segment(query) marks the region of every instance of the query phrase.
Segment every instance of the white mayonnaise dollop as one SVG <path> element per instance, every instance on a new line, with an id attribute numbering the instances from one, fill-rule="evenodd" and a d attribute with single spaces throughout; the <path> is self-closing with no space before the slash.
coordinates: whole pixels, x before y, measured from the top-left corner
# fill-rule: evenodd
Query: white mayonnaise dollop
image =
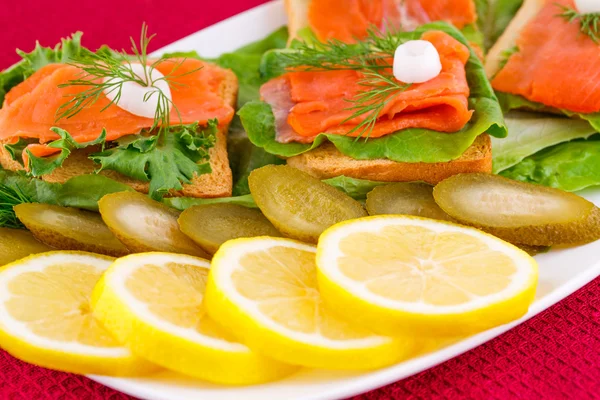
<path id="1" fill-rule="evenodd" d="M 405 83 L 422 83 L 430 80 L 436 77 L 440 74 L 442 67 L 439 54 L 437 50 L 432 43 L 422 40 L 412 40 L 398 46 L 395 52 L 393 64 L 393 73 L 396 79 Z"/>
<path id="2" fill-rule="evenodd" d="M 120 78 L 106 78 L 105 82 L 109 81 L 112 83 L 122 83 L 121 96 L 115 104 L 121 108 L 137 116 L 154 119 L 158 107 L 159 97 L 159 91 L 170 100 L 172 99 L 171 91 L 167 82 L 163 79 L 164 75 L 156 69 L 146 68 L 147 73 L 151 76 L 146 77 L 143 65 L 138 63 L 132 63 L 130 66 L 134 74 L 142 80 L 148 83 L 145 87 L 136 82 L 124 81 Z M 116 85 L 105 89 L 105 94 L 109 100 L 114 101 L 118 93 L 118 86 Z M 173 106 L 169 100 L 169 109 Z"/>
<path id="3" fill-rule="evenodd" d="M 585 14 L 600 13 L 600 0 L 575 0 L 575 5 L 577 9 L 580 13 Z"/>

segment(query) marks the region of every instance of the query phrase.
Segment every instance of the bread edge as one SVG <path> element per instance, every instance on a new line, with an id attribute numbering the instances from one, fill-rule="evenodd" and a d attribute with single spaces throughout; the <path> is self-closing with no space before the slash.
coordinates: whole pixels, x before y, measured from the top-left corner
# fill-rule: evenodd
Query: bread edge
<path id="1" fill-rule="evenodd" d="M 484 134 L 479 136 L 469 148 L 457 159 L 448 162 L 438 163 L 411 163 L 395 162 L 387 159 L 365 160 L 355 160 L 339 152 L 332 143 L 327 143 L 315 149 L 297 156 L 287 159 L 288 165 L 304 171 L 320 179 L 328 179 L 340 176 L 384 182 L 407 182 L 422 181 L 432 184 L 436 184 L 445 179 L 456 174 L 481 172 L 492 173 L 492 147 L 489 135 Z"/>

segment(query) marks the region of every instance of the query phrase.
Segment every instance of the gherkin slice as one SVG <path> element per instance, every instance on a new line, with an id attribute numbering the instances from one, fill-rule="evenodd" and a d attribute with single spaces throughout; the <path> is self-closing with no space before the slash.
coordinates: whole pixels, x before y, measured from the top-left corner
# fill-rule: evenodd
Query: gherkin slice
<path id="1" fill-rule="evenodd" d="M 438 205 L 449 215 L 464 224 L 476 227 L 512 243 L 517 243 L 533 246 L 550 246 L 562 244 L 579 244 L 594 241 L 600 238 L 600 210 L 594 204 L 579 196 L 556 189 L 532 184 L 514 181 L 500 176 L 478 173 L 456 175 L 441 182 L 434 189 L 434 198 Z"/>
<path id="2" fill-rule="evenodd" d="M 232 204 L 208 204 L 191 207 L 182 213 L 178 220 L 181 231 L 192 239 L 210 254 L 214 254 L 223 243 L 229 240 L 238 238 L 263 236 L 280 237 L 280 233 L 259 210 Z"/>
<path id="3" fill-rule="evenodd" d="M 367 196 L 366 205 L 367 210 L 370 215 L 400 214 L 417 216 L 440 220 L 452 220 L 452 218 L 441 209 L 434 200 L 433 193 L 433 186 L 423 183 L 418 183 L 395 183 L 374 188 Z"/>
<path id="4" fill-rule="evenodd" d="M 99 202 L 99 207 L 102 218 L 111 231 L 133 252 L 147 252 L 156 251 L 187 254 L 200 257 L 209 258 L 208 254 L 194 242 L 180 231 L 177 221 L 180 212 L 137 192 L 119 192 L 104 196 Z"/>
<path id="5" fill-rule="evenodd" d="M 308 242 L 316 243 L 321 233 L 330 226 L 342 221 L 366 216 L 367 214 L 362 205 L 345 194 L 302 171 L 283 165 L 278 166 L 270 165 L 253 171 L 249 178 L 249 186 L 256 203 L 263 213 L 280 232 L 289 237 Z"/>
<path id="6" fill-rule="evenodd" d="M 33 254 L 55 250 L 51 247 L 42 243 L 35 238 L 31 232 L 23 229 L 0 228 L 0 266 L 4 265 L 23 258 Z"/>
<path id="7" fill-rule="evenodd" d="M 25 203 L 13 207 L 18 218 L 33 234 L 40 241 L 59 250 L 79 250 L 114 256 L 122 256 L 129 253 L 128 249 L 122 244 L 108 228 L 98 213 L 67 207 L 35 203 Z"/>

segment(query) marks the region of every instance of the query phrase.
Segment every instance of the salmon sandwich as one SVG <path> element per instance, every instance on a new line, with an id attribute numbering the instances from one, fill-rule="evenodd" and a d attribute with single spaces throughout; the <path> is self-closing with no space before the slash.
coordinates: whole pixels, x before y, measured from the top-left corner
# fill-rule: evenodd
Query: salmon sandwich
<path id="1" fill-rule="evenodd" d="M 3 101 L 0 111 L 0 163 L 5 170 L 23 170 L 46 181 L 62 183 L 75 176 L 97 172 L 157 198 L 167 195 L 180 195 L 192 197 L 222 197 L 231 195 L 232 180 L 226 148 L 226 133 L 233 116 L 237 93 L 237 79 L 232 72 L 201 60 L 182 58 L 150 59 L 146 53 L 149 39 L 144 28 L 141 43 L 134 46 L 132 55 L 116 52 L 104 47 L 94 53 L 80 46 L 80 33 L 53 49 L 38 47 L 31 53 L 21 53 L 24 59 L 3 73 L 0 90 Z"/>
<path id="2" fill-rule="evenodd" d="M 347 42 L 353 42 L 367 37 L 369 29 L 374 26 L 381 30 L 402 31 L 412 30 L 423 24 L 436 21 L 445 21 L 460 29 L 470 42 L 476 44 L 478 49 L 482 47 L 483 38 L 478 28 L 477 2 L 473 0 L 285 0 L 289 23 L 290 39 L 306 39 L 312 37 L 324 42 L 331 39 L 335 39 Z"/>
<path id="3" fill-rule="evenodd" d="M 526 0 L 516 16 L 500 39 L 491 50 L 486 65 L 486 70 L 505 110 L 522 109 L 560 114 L 587 120 L 596 130 L 600 130 L 600 86 L 596 84 L 595 79 L 600 70 L 599 19 L 600 6 L 595 2 L 597 11 L 590 13 L 578 9 L 575 0 Z"/>
<path id="4" fill-rule="evenodd" d="M 411 32 L 390 33 L 370 28 L 364 40 L 348 45 L 338 40 L 311 43 L 296 41 L 291 49 L 270 51 L 263 57 L 261 71 L 264 77 L 270 78 L 261 88 L 261 101 L 247 103 L 238 113 L 252 143 L 270 153 L 286 159 L 288 164 L 323 179 L 341 176 L 383 182 L 408 181 L 422 181 L 434 184 L 454 174 L 473 172 L 491 172 L 492 162 L 489 136 L 505 137 L 507 133 L 499 104 L 479 60 L 463 35 L 454 27 L 442 21 L 424 25 Z"/>

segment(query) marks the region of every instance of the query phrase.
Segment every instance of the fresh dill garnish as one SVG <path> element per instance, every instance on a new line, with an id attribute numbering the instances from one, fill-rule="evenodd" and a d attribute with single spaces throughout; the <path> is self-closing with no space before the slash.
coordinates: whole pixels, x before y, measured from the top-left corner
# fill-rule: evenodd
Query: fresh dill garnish
<path id="1" fill-rule="evenodd" d="M 18 186 L 12 187 L 2 184 L 0 186 L 0 227 L 20 229 L 24 228 L 24 225 L 20 222 L 15 213 L 13 207 L 20 204 L 33 202 Z"/>
<path id="2" fill-rule="evenodd" d="M 293 51 L 280 53 L 280 62 L 286 66 L 287 71 L 317 71 L 350 70 L 361 72 L 364 77 L 357 83 L 365 88 L 347 101 L 352 105 L 345 110 L 353 112 L 348 118 L 341 122 L 341 126 L 357 118 L 363 119 L 346 134 L 358 133 L 357 140 L 364 136 L 368 139 L 377 121 L 385 107 L 398 95 L 408 89 L 411 85 L 400 82 L 393 76 L 393 58 L 397 47 L 408 40 L 390 32 L 384 33 L 375 28 L 370 28 L 365 39 L 352 44 L 333 39 L 323 43 L 318 42 L 308 43 L 297 43 Z"/>
<path id="3" fill-rule="evenodd" d="M 557 6 L 561 8 L 563 12 L 557 15 L 567 20 L 570 24 L 576 21 L 580 22 L 580 32 L 588 36 L 597 44 L 600 42 L 600 13 L 583 14 L 574 9 L 564 5 L 556 3 Z"/>
<path id="4" fill-rule="evenodd" d="M 59 85 L 60 88 L 75 87 L 86 87 L 81 91 L 75 94 L 57 110 L 56 120 L 73 117 L 85 108 L 90 107 L 106 94 L 114 94 L 114 98 L 100 111 L 104 111 L 110 106 L 118 103 L 122 95 L 123 83 L 128 82 L 134 82 L 141 86 L 157 88 L 145 95 L 142 101 L 147 102 L 153 95 L 158 97 L 152 129 L 159 128 L 162 132 L 170 127 L 170 116 L 172 107 L 179 115 L 177 108 L 170 98 L 155 86 L 160 80 L 165 81 L 172 87 L 182 84 L 174 79 L 197 72 L 199 68 L 179 74 L 176 72 L 187 59 L 182 60 L 177 63 L 169 74 L 159 78 L 153 78 L 153 71 L 164 62 L 174 62 L 170 60 L 161 58 L 149 63 L 148 52 L 148 47 L 155 34 L 148 36 L 148 29 L 145 22 L 142 26 L 139 45 L 130 37 L 132 55 L 122 52 L 111 51 L 87 52 L 68 63 L 82 70 L 81 77 Z M 137 63 L 143 67 L 143 74 L 136 74 L 132 66 Z"/>

